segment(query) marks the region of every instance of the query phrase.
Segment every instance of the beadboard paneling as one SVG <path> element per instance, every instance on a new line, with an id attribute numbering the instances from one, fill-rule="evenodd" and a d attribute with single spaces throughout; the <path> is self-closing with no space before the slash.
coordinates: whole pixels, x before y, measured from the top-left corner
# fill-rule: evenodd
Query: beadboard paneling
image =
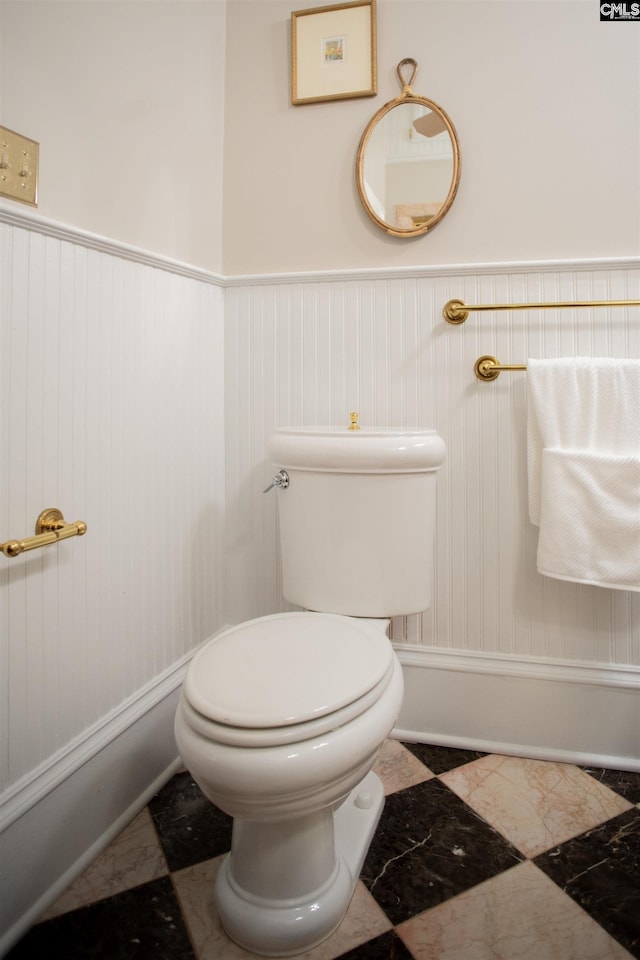
<path id="1" fill-rule="evenodd" d="M 67 520 L 86 520 L 88 534 L 9 560 L 0 556 L 2 665 L 1 724 L 4 731 L 0 776 L 5 798 L 118 706 L 139 695 L 154 679 L 180 661 L 224 623 L 225 576 L 224 495 L 224 372 L 223 291 L 216 286 L 41 233 L 0 224 L 2 249 L 0 387 L 2 391 L 0 465 L 0 535 L 3 540 L 31 535 L 37 514 L 45 507 L 60 506 Z"/>
<path id="2" fill-rule="evenodd" d="M 524 437 L 526 400 L 523 374 L 503 374 L 495 384 L 477 383 L 471 370 L 477 355 L 492 352 L 504 361 L 578 353 L 636 357 L 640 350 L 638 311 L 612 310 L 476 314 L 458 328 L 441 320 L 442 304 L 455 295 L 472 302 L 639 297 L 638 271 L 631 265 L 554 265 L 424 271 L 382 271 L 349 275 L 252 278 L 215 282 L 76 238 L 52 229 L 27 229 L 5 222 L 2 228 L 0 524 L 2 539 L 30 534 L 36 515 L 46 506 L 60 505 L 67 519 L 87 520 L 87 535 L 0 565 L 2 663 L 3 799 L 9 800 L 88 737 L 115 710 L 133 702 L 223 625 L 282 609 L 274 495 L 261 494 L 273 471 L 265 456 L 266 439 L 277 424 L 347 423 L 349 410 L 359 410 L 363 424 L 436 426 L 448 445 L 448 458 L 439 476 L 434 602 L 429 612 L 393 622 L 394 642 L 413 651 L 566 662 L 640 665 L 638 596 L 544 579 L 535 572 L 536 533 L 527 520 Z"/>
<path id="3" fill-rule="evenodd" d="M 353 277 L 349 278 L 251 278 L 244 283 L 229 281 L 225 303 L 227 353 L 229 576 L 229 619 L 233 622 L 286 608 L 281 599 L 277 560 L 276 494 L 261 494 L 273 471 L 265 456 L 265 442 L 275 426 L 349 423 L 349 411 L 358 409 L 362 425 L 435 427 L 447 443 L 448 457 L 439 474 L 434 602 L 424 615 L 394 620 L 392 637 L 399 646 L 481 653 L 518 658 L 629 665 L 640 664 L 640 596 L 543 578 L 535 569 L 537 531 L 528 521 L 526 494 L 526 386 L 524 373 L 503 373 L 495 383 L 480 383 L 472 374 L 476 357 L 491 353 L 505 363 L 569 355 L 640 356 L 640 309 L 610 308 L 472 314 L 464 325 L 453 327 L 442 319 L 442 306 L 454 296 L 471 303 L 488 303 L 640 298 L 639 270 L 594 265 L 592 269 L 546 266 L 455 275 Z"/>

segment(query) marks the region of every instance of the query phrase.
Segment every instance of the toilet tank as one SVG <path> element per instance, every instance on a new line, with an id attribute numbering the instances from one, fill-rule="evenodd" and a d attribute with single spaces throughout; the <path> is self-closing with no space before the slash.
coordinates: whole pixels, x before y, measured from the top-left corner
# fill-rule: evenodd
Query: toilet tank
<path id="1" fill-rule="evenodd" d="M 287 471 L 288 487 L 277 489 L 279 530 L 284 598 L 308 610 L 356 616 L 381 618 L 422 612 L 431 606 L 436 498 L 436 473 L 446 455 L 445 443 L 434 430 L 388 429 L 373 430 L 317 427 L 279 429 L 270 439 L 268 453 L 277 469 Z"/>

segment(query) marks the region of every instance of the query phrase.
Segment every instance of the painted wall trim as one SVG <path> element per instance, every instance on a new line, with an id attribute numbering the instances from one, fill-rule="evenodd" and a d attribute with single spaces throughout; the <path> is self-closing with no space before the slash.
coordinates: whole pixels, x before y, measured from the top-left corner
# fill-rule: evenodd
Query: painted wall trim
<path id="1" fill-rule="evenodd" d="M 523 660 L 501 656 L 457 654 L 396 648 L 403 667 L 405 696 L 394 734 L 398 739 L 545 760 L 640 772 L 640 668 Z"/>
<path id="2" fill-rule="evenodd" d="M 640 772 L 640 760 L 631 759 L 613 754 L 603 754 L 586 751 L 549 748 L 542 750 L 534 746 L 508 740 L 473 738 L 462 736 L 453 736 L 433 731 L 429 736 L 429 744 L 435 746 L 509 756 L 553 762 L 573 764 L 577 766 Z M 390 735 L 391 738 L 410 743 L 418 743 L 425 742 L 423 737 L 416 735 L 415 731 L 396 726 Z"/>
<path id="3" fill-rule="evenodd" d="M 114 240 L 45 218 L 34 212 L 17 210 L 8 205 L 6 201 L 0 201 L 0 222 L 65 241 L 110 255 L 218 286 L 224 286 L 224 278 L 212 272 Z"/>
<path id="4" fill-rule="evenodd" d="M 445 264 L 404 267 L 389 267 L 259 275 L 240 275 L 226 278 L 226 285 L 234 287 L 306 283 L 362 281 L 398 279 L 412 279 L 478 275 L 524 274 L 563 271 L 626 270 L 640 267 L 640 257 L 621 257 L 592 259 Z"/>
<path id="5" fill-rule="evenodd" d="M 87 247 L 108 254 L 222 287 L 236 287 L 325 282 L 329 283 L 397 279 L 404 279 L 507 274 L 525 274 L 560 271 L 626 270 L 640 268 L 640 257 L 630 256 L 591 259 L 499 262 L 368 268 L 325 271 L 288 272 L 268 274 L 224 276 L 114 240 L 45 218 L 33 211 L 17 209 L 8 201 L 0 200 L 0 222 Z"/>
<path id="6" fill-rule="evenodd" d="M 503 677 L 516 677 L 548 681 L 569 682 L 611 687 L 622 687 L 640 692 L 640 665 L 615 665 L 586 661 L 576 661 L 564 662 L 560 660 L 530 657 L 518 657 L 488 652 L 478 653 L 469 653 L 463 650 L 455 651 L 448 648 L 417 648 L 413 646 L 394 643 L 394 647 L 403 665 L 442 670 L 458 670 L 466 674 L 473 673 L 490 674 Z"/>
<path id="7" fill-rule="evenodd" d="M 136 692 L 113 711 L 71 741 L 63 748 L 10 787 L 0 799 L 0 834 L 19 818 L 78 771 L 89 760 L 116 740 L 142 716 L 151 711 L 163 700 L 181 686 L 188 663 L 192 656 L 191 652 Z"/>

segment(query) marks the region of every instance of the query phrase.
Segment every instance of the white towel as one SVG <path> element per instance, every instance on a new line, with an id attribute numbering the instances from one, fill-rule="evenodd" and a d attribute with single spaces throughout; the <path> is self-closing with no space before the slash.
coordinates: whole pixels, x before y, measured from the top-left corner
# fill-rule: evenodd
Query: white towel
<path id="1" fill-rule="evenodd" d="M 539 572 L 547 576 L 619 589 L 640 590 L 640 361 L 628 360 L 579 358 L 527 361 L 528 405 L 527 447 L 530 520 L 540 527 L 537 562 Z"/>

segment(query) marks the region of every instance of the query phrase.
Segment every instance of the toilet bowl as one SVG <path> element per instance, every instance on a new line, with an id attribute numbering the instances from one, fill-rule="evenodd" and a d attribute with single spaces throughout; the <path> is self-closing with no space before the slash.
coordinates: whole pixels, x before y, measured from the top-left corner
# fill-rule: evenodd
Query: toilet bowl
<path id="1" fill-rule="evenodd" d="M 233 818 L 231 850 L 218 871 L 215 894 L 218 912 L 227 934 L 243 948 L 266 956 L 291 956 L 307 951 L 330 935 L 345 915 L 384 803 L 384 790 L 372 769 L 378 749 L 395 725 L 403 697 L 402 670 L 387 634 L 390 616 L 417 612 L 430 606 L 435 498 L 434 475 L 444 458 L 445 446 L 434 431 L 381 431 L 358 434 L 321 430 L 278 430 L 269 447 L 273 461 L 282 467 L 277 485 L 284 596 L 305 610 L 262 617 L 227 629 L 201 647 L 188 667 L 176 715 L 175 733 L 180 756 L 206 797 Z"/>
<path id="2" fill-rule="evenodd" d="M 187 673 L 174 727 L 180 754 L 206 797 L 234 818 L 231 852 L 218 874 L 216 898 L 222 923 L 233 940 L 253 952 L 276 956 L 292 955 L 308 949 L 328 936 L 344 916 L 383 805 L 383 790 L 377 777 L 370 773 L 379 747 L 393 727 L 402 701 L 403 685 L 400 665 L 381 624 L 330 614 L 300 612 L 275 615 L 250 621 L 223 632 L 198 651 Z M 228 682 L 232 675 L 239 679 L 237 686 Z"/>

